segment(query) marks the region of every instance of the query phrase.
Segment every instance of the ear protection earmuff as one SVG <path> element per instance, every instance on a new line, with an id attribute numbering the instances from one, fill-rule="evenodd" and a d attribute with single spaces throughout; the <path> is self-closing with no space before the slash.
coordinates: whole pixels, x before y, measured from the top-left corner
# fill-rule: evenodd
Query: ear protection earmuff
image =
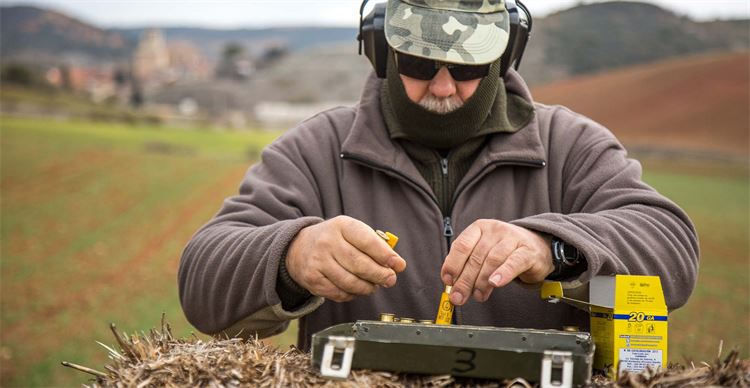
<path id="1" fill-rule="evenodd" d="M 387 58 L 389 48 L 384 32 L 386 2 L 377 3 L 368 15 L 364 17 L 364 9 L 369 0 L 363 0 L 360 9 L 360 17 L 359 34 L 357 38 L 359 42 L 359 52 L 361 56 L 363 45 L 365 54 L 370 61 L 379 78 L 385 78 Z M 522 4 L 520 0 L 505 0 L 510 19 L 510 31 L 508 44 L 501 58 L 501 77 L 505 75 L 508 69 L 512 66 L 516 69 L 520 68 L 520 63 L 532 30 L 532 17 L 526 6 Z"/>

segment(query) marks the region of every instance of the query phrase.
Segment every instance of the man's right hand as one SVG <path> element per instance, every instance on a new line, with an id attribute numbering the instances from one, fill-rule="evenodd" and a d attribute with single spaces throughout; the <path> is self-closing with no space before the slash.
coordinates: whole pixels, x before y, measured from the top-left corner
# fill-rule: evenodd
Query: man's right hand
<path id="1" fill-rule="evenodd" d="M 315 295 L 339 302 L 352 300 L 355 296 L 368 295 L 375 291 L 378 286 L 391 287 L 396 284 L 396 274 L 402 272 L 406 266 L 406 262 L 379 237 L 373 229 L 363 222 L 347 216 L 338 216 L 318 224 L 303 228 L 291 243 L 285 262 L 288 273 L 297 283 Z"/>

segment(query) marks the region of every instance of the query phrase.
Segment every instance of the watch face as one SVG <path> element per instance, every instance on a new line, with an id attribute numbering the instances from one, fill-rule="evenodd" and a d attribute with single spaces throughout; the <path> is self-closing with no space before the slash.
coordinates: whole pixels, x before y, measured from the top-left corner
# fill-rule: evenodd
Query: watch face
<path id="1" fill-rule="evenodd" d="M 588 266 L 585 260 L 576 248 L 555 237 L 552 241 L 552 252 L 554 268 L 555 268 L 554 272 L 547 277 L 547 279 L 559 281 L 576 275 L 585 271 Z"/>
<path id="2" fill-rule="evenodd" d="M 564 255 L 563 258 L 564 263 L 569 266 L 575 266 L 579 261 L 579 255 L 578 250 L 574 247 L 562 242 Z"/>

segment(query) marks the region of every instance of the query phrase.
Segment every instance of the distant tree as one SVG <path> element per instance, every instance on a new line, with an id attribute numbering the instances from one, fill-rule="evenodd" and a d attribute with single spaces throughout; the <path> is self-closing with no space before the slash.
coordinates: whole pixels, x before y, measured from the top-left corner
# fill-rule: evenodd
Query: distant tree
<path id="1" fill-rule="evenodd" d="M 263 55 L 263 61 L 271 62 L 282 58 L 287 55 L 289 51 L 287 47 L 281 46 L 275 46 L 268 49 Z"/>
<path id="2" fill-rule="evenodd" d="M 254 70 L 253 64 L 248 57 L 243 46 L 234 42 L 230 42 L 224 47 L 221 61 L 217 67 L 216 72 L 217 77 L 221 78 L 240 79 L 246 79 Z"/>
<path id="3" fill-rule="evenodd" d="M 130 104 L 135 108 L 140 108 L 144 103 L 144 99 L 143 92 L 140 85 L 137 83 L 133 83 L 132 88 L 130 99 Z"/>
<path id="4" fill-rule="evenodd" d="M 71 74 L 71 70 L 70 66 L 66 65 L 62 65 L 60 68 L 61 75 L 62 79 L 61 86 L 64 90 L 71 91 L 73 90 L 72 78 Z"/>
<path id="5" fill-rule="evenodd" d="M 261 56 L 256 67 L 261 68 L 266 68 L 271 66 L 281 59 L 288 55 L 289 51 L 287 47 L 278 45 L 280 46 L 273 46 L 267 49 Z"/>
<path id="6" fill-rule="evenodd" d="M 37 82 L 37 75 L 28 67 L 19 63 L 10 63 L 2 67 L 2 71 L 0 73 L 0 79 L 4 82 L 25 86 L 34 86 Z"/>
<path id="7" fill-rule="evenodd" d="M 128 72 L 124 69 L 118 67 L 114 74 L 113 78 L 117 86 L 120 87 L 124 86 L 128 81 L 129 80 L 129 76 Z"/>
<path id="8" fill-rule="evenodd" d="M 245 55 L 245 48 L 241 45 L 235 42 L 231 42 L 226 44 L 223 50 L 222 60 L 226 61 L 231 62 L 240 58 Z"/>

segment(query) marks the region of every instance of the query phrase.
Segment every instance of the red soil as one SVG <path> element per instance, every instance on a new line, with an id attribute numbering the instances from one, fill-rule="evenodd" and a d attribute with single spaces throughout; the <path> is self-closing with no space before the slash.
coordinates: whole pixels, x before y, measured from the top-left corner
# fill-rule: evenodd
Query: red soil
<path id="1" fill-rule="evenodd" d="M 605 125 L 626 145 L 660 148 L 696 150 L 748 156 L 750 124 L 750 52 L 726 54 L 715 54 L 682 58 L 594 75 L 579 77 L 534 88 L 532 92 L 536 100 L 544 103 L 564 105 Z"/>

